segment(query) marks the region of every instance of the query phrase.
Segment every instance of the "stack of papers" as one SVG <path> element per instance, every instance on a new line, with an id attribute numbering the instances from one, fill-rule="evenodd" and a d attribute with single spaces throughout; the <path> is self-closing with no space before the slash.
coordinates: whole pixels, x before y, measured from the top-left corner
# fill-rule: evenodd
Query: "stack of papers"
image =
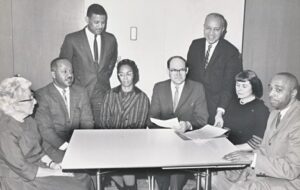
<path id="1" fill-rule="evenodd" d="M 177 133 L 179 136 L 186 140 L 191 139 L 209 139 L 224 136 L 229 130 L 230 129 L 221 128 L 212 126 L 207 124 L 208 125 L 206 125 L 200 129 L 184 133 Z M 150 118 L 151 122 L 152 122 L 161 127 L 174 129 L 178 128 L 180 124 L 179 123 L 178 118 L 174 118 L 166 120 L 162 120 L 153 118 Z"/>
<path id="2" fill-rule="evenodd" d="M 182 135 L 186 137 L 188 139 L 209 139 L 224 136 L 229 130 L 230 129 L 226 129 L 212 126 L 213 125 L 206 125 L 200 129 L 188 132 L 181 134 Z"/>

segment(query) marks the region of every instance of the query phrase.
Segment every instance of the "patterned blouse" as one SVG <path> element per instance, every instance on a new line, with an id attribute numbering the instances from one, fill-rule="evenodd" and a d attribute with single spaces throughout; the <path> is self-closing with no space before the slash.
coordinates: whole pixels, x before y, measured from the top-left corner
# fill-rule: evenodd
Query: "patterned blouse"
<path id="1" fill-rule="evenodd" d="M 136 87 L 130 92 L 126 93 L 122 91 L 121 86 L 117 86 L 109 91 L 106 95 L 101 109 L 100 116 L 100 128 L 107 129 L 129 129 L 146 128 L 147 121 L 150 104 L 149 99 L 146 94 Z"/>

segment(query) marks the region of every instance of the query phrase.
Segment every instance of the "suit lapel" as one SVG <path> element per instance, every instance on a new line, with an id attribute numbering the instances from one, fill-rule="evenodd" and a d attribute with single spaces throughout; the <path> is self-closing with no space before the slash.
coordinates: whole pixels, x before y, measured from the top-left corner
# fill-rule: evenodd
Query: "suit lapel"
<path id="1" fill-rule="evenodd" d="M 180 108 L 182 107 L 184 103 L 188 98 L 190 96 L 191 92 L 190 84 L 188 80 L 186 80 L 183 88 L 182 91 L 177 107 L 175 111 L 175 113 L 179 112 Z"/>
<path id="2" fill-rule="evenodd" d="M 70 120 L 73 121 L 74 113 L 76 106 L 79 101 L 79 99 L 76 93 L 72 87 L 70 87 Z"/>
<path id="3" fill-rule="evenodd" d="M 294 111 L 294 108 L 295 110 L 297 104 L 295 103 L 293 103 L 289 109 L 283 117 L 282 117 L 280 122 L 276 128 L 276 126 L 277 116 L 278 112 L 275 113 L 272 121 L 272 125 L 271 125 L 273 130 L 273 134 L 270 136 L 270 140 L 271 139 L 275 136 L 281 131 L 283 130 L 284 131 L 287 126 L 288 128 L 288 125 L 287 124 L 290 118 L 290 117 Z"/>
<path id="4" fill-rule="evenodd" d="M 171 80 L 169 79 L 166 84 L 166 87 L 162 89 L 166 89 L 165 92 L 165 96 L 162 97 L 164 98 L 163 101 L 164 99 L 163 103 L 167 104 L 165 105 L 167 109 L 167 112 L 173 113 L 173 100 L 171 88 Z"/>
<path id="5" fill-rule="evenodd" d="M 64 101 L 62 96 L 58 90 L 56 88 L 53 83 L 52 83 L 50 87 L 49 92 L 51 93 L 51 97 L 54 97 L 55 100 L 59 102 L 59 104 L 62 108 L 64 112 L 66 118 L 69 118 L 67 108 Z"/>

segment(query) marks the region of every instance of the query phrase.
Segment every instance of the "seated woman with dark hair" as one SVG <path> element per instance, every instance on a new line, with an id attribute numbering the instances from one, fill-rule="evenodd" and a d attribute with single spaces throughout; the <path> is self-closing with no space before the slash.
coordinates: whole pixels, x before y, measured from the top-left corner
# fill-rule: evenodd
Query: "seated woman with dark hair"
<path id="1" fill-rule="evenodd" d="M 243 149 L 254 149 L 260 144 L 265 131 L 268 118 L 269 114 L 269 111 L 262 100 L 260 100 L 263 94 L 263 89 L 261 81 L 257 76 L 256 73 L 250 70 L 246 70 L 236 75 L 235 79 L 236 83 L 235 88 L 237 98 L 234 98 L 230 105 L 226 110 L 224 117 L 224 127 L 231 129 L 228 139 L 234 144 Z"/>
<path id="2" fill-rule="evenodd" d="M 146 94 L 134 85 L 139 81 L 139 74 L 138 69 L 134 61 L 128 59 L 124 59 L 119 62 L 117 66 L 117 70 L 118 80 L 122 83 L 118 86 L 110 90 L 106 95 L 103 102 L 100 114 L 100 122 L 99 126 L 103 129 L 135 129 L 146 128 L 150 103 L 148 98 Z M 127 175 L 119 176 L 112 176 L 113 180 L 118 184 L 119 188 L 130 189 L 136 189 L 135 176 L 131 174 Z"/>
<path id="3" fill-rule="evenodd" d="M 36 102 L 30 90 L 31 82 L 21 77 L 14 77 L 3 80 L 0 84 L 0 184 L 1 190 L 11 189 L 16 190 L 86 190 L 94 188 L 89 177 L 79 180 L 71 173 L 63 173 L 60 164 L 62 159 L 62 155 L 45 143 L 42 144 L 42 139 L 38 131 L 36 123 L 30 116 L 32 113 Z"/>

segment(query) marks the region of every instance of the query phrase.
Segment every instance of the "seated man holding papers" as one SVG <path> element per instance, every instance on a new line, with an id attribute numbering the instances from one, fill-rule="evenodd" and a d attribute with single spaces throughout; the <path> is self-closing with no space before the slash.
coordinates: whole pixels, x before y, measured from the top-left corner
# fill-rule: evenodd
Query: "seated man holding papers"
<path id="1" fill-rule="evenodd" d="M 179 125 L 173 127 L 176 131 L 181 132 L 200 128 L 206 125 L 208 117 L 207 105 L 206 102 L 204 89 L 202 84 L 194 81 L 186 80 L 186 75 L 188 71 L 185 59 L 179 56 L 173 56 L 167 61 L 167 65 L 170 79 L 168 80 L 157 83 L 154 87 L 153 92 L 150 109 L 150 118 L 154 118 L 162 120 L 166 120 L 174 118 L 178 118 L 179 122 Z M 186 174 L 172 174 L 171 176 L 164 174 L 166 175 L 155 176 L 160 190 L 167 190 L 170 186 L 171 190 L 182 189 L 186 181 Z M 151 123 L 149 127 L 157 127 L 157 125 Z"/>

